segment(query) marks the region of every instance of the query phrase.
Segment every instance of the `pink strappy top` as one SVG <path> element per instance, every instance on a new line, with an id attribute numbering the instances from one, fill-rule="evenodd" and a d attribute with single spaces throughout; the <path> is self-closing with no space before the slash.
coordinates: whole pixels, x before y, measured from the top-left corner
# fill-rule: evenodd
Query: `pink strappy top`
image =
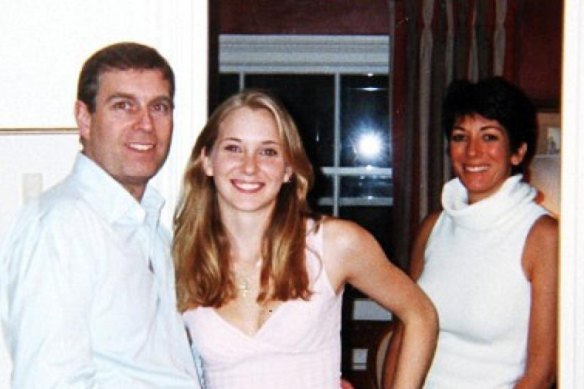
<path id="1" fill-rule="evenodd" d="M 323 226 L 316 231 L 310 231 L 307 237 L 307 253 L 306 258 L 313 294 L 309 300 L 291 300 L 280 305 L 253 337 L 245 334 L 225 320 L 212 307 L 201 307 L 184 312 L 183 316 L 194 345 L 202 359 L 204 374 L 204 384 L 206 389 L 303 389 L 338 389 L 340 385 L 340 338 L 342 293 L 336 294 L 331 285 L 321 261 L 323 250 Z"/>

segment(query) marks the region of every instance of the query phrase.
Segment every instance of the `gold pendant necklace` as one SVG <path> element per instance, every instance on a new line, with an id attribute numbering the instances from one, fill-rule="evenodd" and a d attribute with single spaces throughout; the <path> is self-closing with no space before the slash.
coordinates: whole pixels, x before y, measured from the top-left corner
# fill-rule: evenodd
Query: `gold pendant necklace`
<path id="1" fill-rule="evenodd" d="M 243 280 L 238 280 L 238 282 L 237 289 L 241 292 L 242 296 L 242 297 L 246 298 L 250 289 L 249 283 L 247 279 L 241 279 Z"/>
<path id="2" fill-rule="evenodd" d="M 247 274 L 243 275 L 237 272 L 234 272 L 236 277 L 237 290 L 241 293 L 242 297 L 246 298 L 251 290 L 250 278 L 254 275 L 256 270 L 260 267 L 262 261 L 260 257 L 253 267 Z"/>

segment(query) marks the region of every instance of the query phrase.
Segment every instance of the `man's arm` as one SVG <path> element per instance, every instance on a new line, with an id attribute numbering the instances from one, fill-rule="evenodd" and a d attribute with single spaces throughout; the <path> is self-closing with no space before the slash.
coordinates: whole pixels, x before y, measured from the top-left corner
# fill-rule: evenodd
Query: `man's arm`
<path id="1" fill-rule="evenodd" d="M 22 228 L 17 227 L 5 243 L 2 259 L 5 265 L 6 275 L 7 306 L 5 328 L 8 346 L 13 360 L 13 388 L 64 387 L 95 387 L 96 369 L 92 362 L 90 325 L 89 321 L 93 291 L 93 261 L 89 260 L 93 252 L 87 242 L 88 231 L 80 229 L 83 223 L 76 223 L 78 215 L 73 214 L 68 217 L 49 215 L 41 221 L 34 217 L 20 221 Z"/>

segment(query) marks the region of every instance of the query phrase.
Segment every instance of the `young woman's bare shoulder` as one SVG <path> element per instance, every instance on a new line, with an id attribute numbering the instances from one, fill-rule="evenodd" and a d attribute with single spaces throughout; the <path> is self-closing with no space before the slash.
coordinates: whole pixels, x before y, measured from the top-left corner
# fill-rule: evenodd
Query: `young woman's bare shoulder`
<path id="1" fill-rule="evenodd" d="M 382 249 L 373 236 L 364 228 L 353 222 L 345 220 L 331 218 L 324 222 L 324 253 L 323 257 L 327 272 L 332 285 L 336 290 L 346 282 L 351 282 L 355 287 L 359 287 L 364 281 L 359 279 L 364 273 L 365 269 L 376 269 L 371 271 L 377 272 L 380 266 L 384 266 L 388 264 L 387 259 Z"/>
<path id="2" fill-rule="evenodd" d="M 365 229 L 356 223 L 351 221 L 330 217 L 323 220 L 324 236 L 325 243 L 330 247 L 342 248 L 349 247 L 355 247 L 355 243 L 366 241 L 373 239 L 370 233 Z"/>

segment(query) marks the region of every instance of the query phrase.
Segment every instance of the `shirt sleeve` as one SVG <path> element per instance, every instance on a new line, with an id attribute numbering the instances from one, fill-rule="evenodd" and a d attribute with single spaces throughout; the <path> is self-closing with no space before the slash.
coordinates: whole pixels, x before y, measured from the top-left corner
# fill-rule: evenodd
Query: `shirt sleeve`
<path id="1" fill-rule="evenodd" d="M 13 361 L 12 387 L 23 389 L 47 387 L 72 388 L 97 388 L 96 369 L 92 357 L 90 332 L 91 302 L 94 292 L 93 275 L 96 269 L 90 239 L 90 231 L 84 229 L 83 217 L 76 212 L 64 217 L 60 215 L 45 215 L 46 217 L 22 221 L 25 226 L 8 242 L 4 258 L 7 274 L 7 310 L 5 322 L 8 342 Z"/>

